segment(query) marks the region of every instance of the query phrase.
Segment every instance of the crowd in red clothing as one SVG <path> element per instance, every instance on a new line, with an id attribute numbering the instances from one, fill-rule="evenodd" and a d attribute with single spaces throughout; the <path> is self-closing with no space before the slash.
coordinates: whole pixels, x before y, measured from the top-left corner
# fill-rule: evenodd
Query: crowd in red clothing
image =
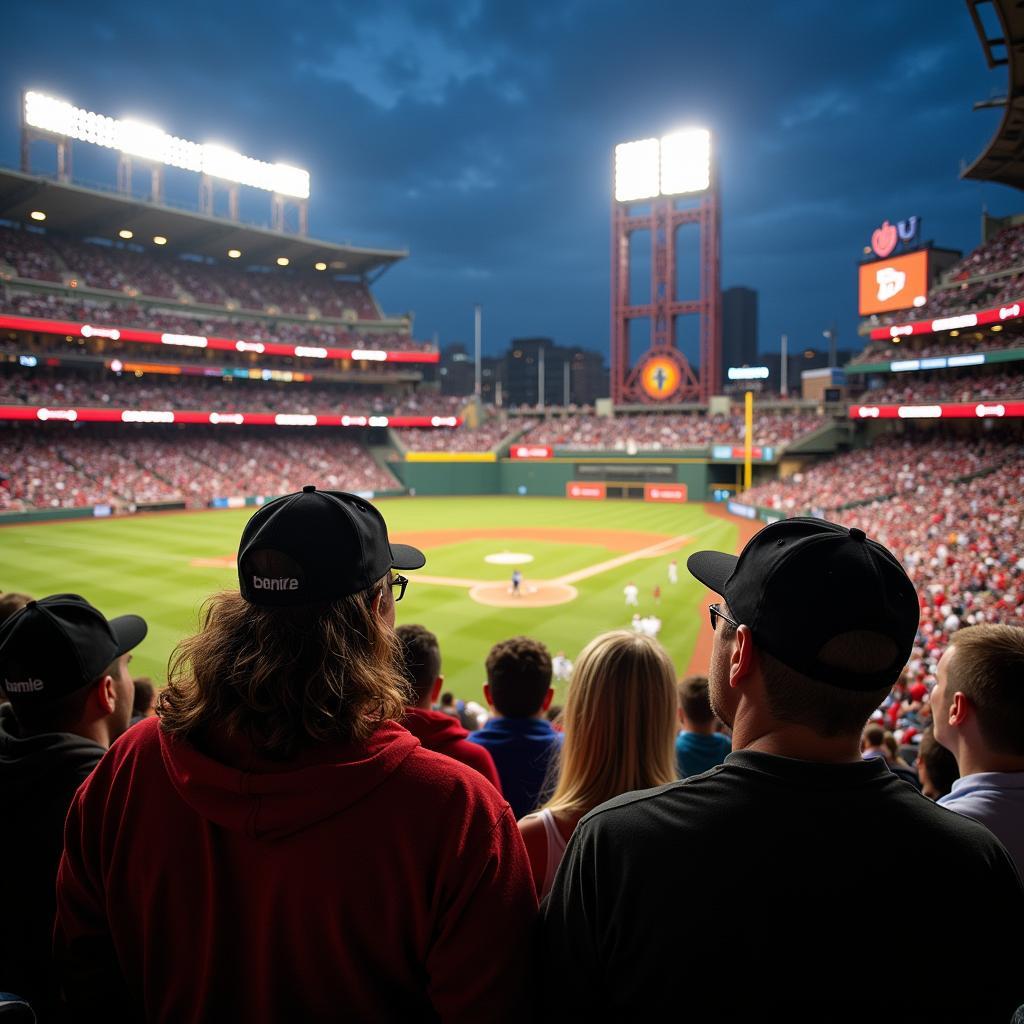
<path id="1" fill-rule="evenodd" d="M 144 307 L 133 301 L 118 302 L 82 296 L 26 294 L 13 292 L 9 289 L 0 289 L 0 312 L 29 317 L 87 323 L 110 327 L 135 327 L 140 329 L 208 337 L 225 337 L 252 341 L 315 346 L 398 351 L 430 351 L 432 346 L 414 340 L 406 333 L 393 330 L 371 331 L 337 323 L 326 323 L 320 320 L 246 317 L 225 309 L 221 312 L 203 311 L 156 305 Z M 125 351 L 124 345 L 137 353 L 152 347 L 122 341 L 121 346 L 103 346 L 104 351 Z M 217 350 L 215 358 L 222 359 L 231 354 Z"/>
<path id="2" fill-rule="evenodd" d="M 199 378 L 151 373 L 143 375 L 106 373 L 101 377 L 68 371 L 12 370 L 0 376 L 0 404 L 69 407 L 107 407 L 146 410 L 186 410 L 304 414 L 399 415 L 455 415 L 465 403 L 465 398 L 401 391 L 387 391 L 340 384 L 297 383 L 243 379 Z"/>
<path id="3" fill-rule="evenodd" d="M 145 252 L 126 246 L 106 246 L 53 235 L 0 228 L 0 262 L 11 268 L 19 278 L 58 281 L 135 296 L 170 299 L 225 307 L 306 316 L 312 311 L 318 316 L 367 320 L 380 319 L 380 313 L 366 285 L 357 281 L 335 279 L 326 272 L 295 272 L 285 269 L 247 271 L 233 266 L 180 258 L 170 253 Z"/>
<path id="4" fill-rule="evenodd" d="M 900 374 L 884 387 L 873 388 L 859 395 L 856 400 L 861 403 L 891 403 L 912 404 L 930 401 L 953 403 L 997 399 L 1024 399 L 1024 373 L 1003 373 L 957 377 L 952 377 L 941 371 L 932 374 Z"/>
<path id="5" fill-rule="evenodd" d="M 120 509 L 147 502 L 183 501 L 190 507 L 206 507 L 213 499 L 238 496 L 271 496 L 298 489 L 311 479 L 321 480 L 328 487 L 353 491 L 400 490 L 398 479 L 379 465 L 359 442 L 322 433 L 312 437 L 216 433 L 195 427 L 185 436 L 120 430 L 114 433 L 102 428 L 41 434 L 38 430 L 0 430 L 0 511 L 21 511 L 34 508 L 73 508 L 106 503 Z"/>
<path id="6" fill-rule="evenodd" d="M 523 443 L 578 450 L 610 450 L 623 452 L 701 447 L 716 443 L 737 443 L 744 439 L 744 418 L 741 412 L 727 416 L 694 412 L 663 414 L 656 413 L 619 415 L 612 417 L 582 414 L 565 417 L 552 416 L 541 421 L 527 431 L 521 439 Z M 754 422 L 754 443 L 761 445 L 782 445 L 822 426 L 826 419 L 815 413 L 798 411 L 774 412 L 756 411 Z"/>

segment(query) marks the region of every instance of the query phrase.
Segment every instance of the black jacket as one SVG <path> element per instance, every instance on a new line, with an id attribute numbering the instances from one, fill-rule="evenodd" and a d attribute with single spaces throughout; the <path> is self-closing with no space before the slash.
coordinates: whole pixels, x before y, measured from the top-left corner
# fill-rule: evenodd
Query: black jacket
<path id="1" fill-rule="evenodd" d="M 13 992 L 29 999 L 45 1019 L 55 905 L 55 882 L 63 845 L 63 829 L 69 806 L 79 785 L 88 777 L 105 752 L 102 746 L 74 734 L 58 733 L 22 736 L 10 704 L 0 704 L 0 833 L 4 852 L 0 865 L 0 891 L 3 895 L 0 929 L 0 991 Z"/>

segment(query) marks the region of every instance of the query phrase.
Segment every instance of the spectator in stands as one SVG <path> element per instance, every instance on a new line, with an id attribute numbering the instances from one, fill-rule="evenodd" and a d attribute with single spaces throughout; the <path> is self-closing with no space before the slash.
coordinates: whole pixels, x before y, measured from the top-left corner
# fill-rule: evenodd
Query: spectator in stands
<path id="1" fill-rule="evenodd" d="M 456 718 L 460 718 L 454 695 L 450 692 L 445 692 L 441 694 L 438 710 L 442 713 Z"/>
<path id="2" fill-rule="evenodd" d="M 718 721 L 710 705 L 707 677 L 701 676 L 689 676 L 679 683 L 678 690 L 679 706 L 678 715 L 681 728 L 675 740 L 675 750 L 679 779 L 700 774 L 723 762 L 732 749 L 730 739 L 717 730 Z"/>
<path id="3" fill-rule="evenodd" d="M 954 783 L 959 777 L 959 771 L 955 756 L 936 740 L 933 726 L 929 725 L 922 735 L 915 763 L 923 794 L 931 800 L 937 800 L 950 792 Z"/>
<path id="4" fill-rule="evenodd" d="M 156 714 L 156 705 L 157 693 L 152 681 L 147 677 L 139 677 L 134 680 L 134 697 L 131 724 L 136 724 L 145 718 L 152 717 Z"/>
<path id="5" fill-rule="evenodd" d="M 551 760 L 550 776 L 557 780 L 552 794 L 537 813 L 526 816 L 518 823 L 527 847 L 538 895 L 543 898 L 549 892 L 568 841 L 581 818 L 599 804 L 622 794 L 662 785 L 676 779 L 673 749 L 677 702 L 674 669 L 670 657 L 655 639 L 622 629 L 596 637 L 582 650 L 568 693 L 563 718 L 565 738 L 558 757 Z"/>
<path id="6" fill-rule="evenodd" d="M 685 1010 L 693 1020 L 867 1020 L 878 1016 L 878 979 L 885 962 L 885 944 L 868 941 L 853 923 L 892 883 L 894 849 L 913 862 L 915 884 L 922 893 L 946 893 L 955 881 L 955 897 L 925 901 L 916 908 L 915 928 L 971 937 L 957 946 L 958 985 L 893 985 L 884 992 L 887 1019 L 1005 1021 L 1024 999 L 1017 944 L 1007 940 L 1024 910 L 1024 887 L 1003 847 L 977 823 L 950 815 L 898 780 L 879 759 L 862 760 L 858 747 L 863 724 L 898 678 L 915 642 L 918 599 L 903 569 L 888 551 L 858 531 L 813 519 L 788 519 L 763 528 L 737 557 L 711 551 L 690 555 L 688 570 L 724 600 L 710 607 L 714 641 L 709 678 L 711 705 L 733 732 L 733 751 L 719 769 L 660 788 L 619 798 L 594 810 L 577 828 L 544 908 L 541 954 L 547 967 L 540 1003 L 549 1018 L 664 1020 L 680 1014 L 680 988 L 664 981 L 678 971 L 680 929 L 696 939 L 686 947 L 686 974 L 701 983 L 686 987 Z"/>
<path id="7" fill-rule="evenodd" d="M 420 568 L 426 559 L 416 548 L 390 543 L 381 513 L 356 495 L 308 488 L 267 503 L 247 522 L 238 551 L 239 591 L 222 591 L 207 603 L 199 633 L 178 645 L 158 716 L 129 730 L 72 803 L 59 879 L 55 950 L 69 1002 L 81 1017 L 158 1017 L 164 1020 L 324 1020 L 343 1014 L 357 1020 L 522 1020 L 528 989 L 526 944 L 537 907 L 526 853 L 510 809 L 480 773 L 424 748 L 395 721 L 405 710 L 393 615 L 407 581 L 393 570 Z M 189 967 L 201 949 L 201 982 Z"/>
<path id="8" fill-rule="evenodd" d="M 29 602 L 0 625 L 0 674 L 10 703 L 0 705 L 0 819 L 3 823 L 5 892 L 0 940 L 0 991 L 12 991 L 30 999 L 44 1018 L 51 1010 L 50 956 L 54 911 L 54 889 L 63 843 L 64 822 L 77 787 L 90 775 L 111 743 L 129 727 L 133 695 L 132 680 L 128 670 L 129 652 L 146 637 L 146 622 L 135 614 L 108 620 L 81 596 L 60 594 Z"/>
<path id="9" fill-rule="evenodd" d="M 932 694 L 935 739 L 955 755 L 961 776 L 953 783 L 949 794 L 938 799 L 939 804 L 983 823 L 1004 843 L 1024 877 L 1024 628 L 997 624 L 982 624 L 958 630 L 939 662 L 937 683 Z"/>
<path id="10" fill-rule="evenodd" d="M 861 757 L 866 760 L 877 758 L 884 762 L 889 769 L 895 775 L 919 789 L 921 785 L 917 774 L 904 763 L 900 764 L 894 756 L 891 748 L 887 742 L 887 733 L 883 727 L 875 723 L 870 723 L 863 729 L 861 737 Z"/>
<path id="11" fill-rule="evenodd" d="M 536 809 L 550 759 L 561 744 L 562 734 L 553 729 L 544 714 L 551 703 L 554 693 L 551 687 L 552 665 L 549 652 L 542 643 L 524 636 L 519 636 L 497 643 L 486 658 L 486 682 L 483 695 L 493 714 L 484 727 L 471 735 L 470 741 L 481 745 L 490 752 L 501 780 L 503 792 L 518 819 Z"/>
<path id="12" fill-rule="evenodd" d="M 441 658 L 437 636 L 421 625 L 409 624 L 397 627 L 396 632 L 400 643 L 401 665 L 410 690 L 402 725 L 418 738 L 423 746 L 461 762 L 475 769 L 501 792 L 501 784 L 491 755 L 481 745 L 468 742 L 469 733 L 453 716 L 431 709 L 439 694 L 444 681 L 441 671 Z"/>
<path id="13" fill-rule="evenodd" d="M 0 624 L 30 602 L 32 598 L 25 594 L 17 592 L 0 593 Z"/>

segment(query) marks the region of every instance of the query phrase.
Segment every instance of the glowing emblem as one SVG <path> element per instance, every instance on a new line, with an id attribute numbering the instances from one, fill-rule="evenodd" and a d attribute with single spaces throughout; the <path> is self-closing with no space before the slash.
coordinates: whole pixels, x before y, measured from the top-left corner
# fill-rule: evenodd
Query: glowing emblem
<path id="1" fill-rule="evenodd" d="M 668 399 L 677 391 L 681 378 L 680 370 L 674 361 L 662 356 L 657 356 L 650 359 L 644 364 L 641 374 L 641 384 L 646 394 L 655 399 Z"/>

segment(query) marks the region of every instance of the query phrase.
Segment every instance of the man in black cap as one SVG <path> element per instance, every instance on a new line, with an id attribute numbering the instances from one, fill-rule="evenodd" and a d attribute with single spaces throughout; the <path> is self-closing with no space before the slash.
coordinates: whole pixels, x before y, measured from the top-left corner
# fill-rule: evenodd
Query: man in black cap
<path id="1" fill-rule="evenodd" d="M 135 614 L 108 620 L 80 595 L 60 594 L 29 602 L 0 625 L 0 681 L 10 703 L 0 705 L 0 820 L 3 832 L 5 886 L 0 934 L 0 989 L 30 998 L 45 1018 L 48 1003 L 47 982 L 54 917 L 54 889 L 63 843 L 64 822 L 75 791 L 94 769 L 111 743 L 129 727 L 135 689 L 128 670 L 129 652 L 146 637 L 146 622 Z"/>
<path id="2" fill-rule="evenodd" d="M 245 526 L 238 557 L 239 588 L 210 598 L 197 634 L 183 641 L 173 658 L 158 715 L 132 727 L 75 797 L 68 819 L 66 848 L 58 876 L 55 945 L 60 976 L 72 1010 L 85 1020 L 100 1006 L 110 1019 L 155 1017 L 170 1021 L 245 1021 L 249 1024 L 329 1020 L 521 1020 L 528 1000 L 529 933 L 537 910 L 528 859 L 510 807 L 478 771 L 425 748 L 399 723 L 409 691 L 399 663 L 394 611 L 410 581 L 397 571 L 421 568 L 426 558 L 415 548 L 390 542 L 381 512 L 357 495 L 307 488 L 264 505 Z"/>
<path id="3" fill-rule="evenodd" d="M 707 550 L 689 556 L 691 574 L 724 598 L 709 607 L 714 641 L 709 680 L 712 709 L 732 728 L 733 750 L 723 765 L 669 786 L 617 798 L 585 816 L 574 833 L 543 914 L 542 940 L 550 985 L 544 1003 L 554 1021 L 573 1014 L 604 1019 L 648 1019 L 829 1021 L 877 1018 L 880 1004 L 891 1020 L 1007 1021 L 1024 996 L 1018 948 L 1001 937 L 1017 929 L 1024 909 L 1024 889 L 1005 850 L 986 829 L 944 812 L 890 772 L 882 759 L 864 761 L 858 749 L 862 726 L 898 678 L 914 643 L 919 613 L 914 587 L 896 558 L 862 532 L 814 519 L 795 518 L 765 527 L 737 557 Z M 885 985 L 892 937 L 863 933 L 863 908 L 878 904 L 907 871 L 925 902 L 914 923 L 925 933 L 963 937 L 957 945 L 956 979 Z"/>

